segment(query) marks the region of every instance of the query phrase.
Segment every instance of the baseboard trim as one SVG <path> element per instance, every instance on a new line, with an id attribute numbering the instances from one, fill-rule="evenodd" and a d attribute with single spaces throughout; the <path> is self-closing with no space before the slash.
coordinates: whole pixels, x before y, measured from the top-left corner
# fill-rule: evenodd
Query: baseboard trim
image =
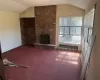
<path id="1" fill-rule="evenodd" d="M 11 51 L 22 46 L 23 46 L 25 45 L 21 45 L 19 46 L 9 50 L 2 53 L 3 54 L 7 52 Z"/>

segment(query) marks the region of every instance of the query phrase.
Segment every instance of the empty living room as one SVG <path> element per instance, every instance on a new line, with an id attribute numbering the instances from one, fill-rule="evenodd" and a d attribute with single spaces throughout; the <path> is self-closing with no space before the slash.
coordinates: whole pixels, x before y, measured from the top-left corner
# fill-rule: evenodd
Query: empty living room
<path id="1" fill-rule="evenodd" d="M 100 1 L 98 0 L 0 0 L 0 80 L 100 80 L 100 71 L 99 56 L 100 48 L 99 50 L 100 45 L 99 41 L 100 41 L 99 35 L 100 33 L 99 28 L 100 30 L 100 21 L 99 23 L 100 15 Z"/>

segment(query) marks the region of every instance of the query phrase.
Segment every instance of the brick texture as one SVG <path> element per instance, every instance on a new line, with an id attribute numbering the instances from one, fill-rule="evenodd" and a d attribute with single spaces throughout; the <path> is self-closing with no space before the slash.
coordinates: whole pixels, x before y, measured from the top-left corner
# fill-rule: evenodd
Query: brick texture
<path id="1" fill-rule="evenodd" d="M 40 34 L 44 33 L 45 34 L 50 34 L 50 44 L 55 44 L 56 32 L 56 6 L 54 5 L 52 6 L 45 6 L 35 7 L 35 23 L 36 37 L 36 42 L 39 43 L 40 41 L 40 40 L 39 37 L 40 39 Z"/>

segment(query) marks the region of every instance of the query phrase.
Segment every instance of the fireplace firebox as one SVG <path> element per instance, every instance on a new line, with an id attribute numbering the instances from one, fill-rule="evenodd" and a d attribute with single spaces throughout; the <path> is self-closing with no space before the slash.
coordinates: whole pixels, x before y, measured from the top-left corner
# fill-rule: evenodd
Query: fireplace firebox
<path id="1" fill-rule="evenodd" d="M 41 34 L 40 37 L 40 44 L 50 44 L 50 34 Z"/>

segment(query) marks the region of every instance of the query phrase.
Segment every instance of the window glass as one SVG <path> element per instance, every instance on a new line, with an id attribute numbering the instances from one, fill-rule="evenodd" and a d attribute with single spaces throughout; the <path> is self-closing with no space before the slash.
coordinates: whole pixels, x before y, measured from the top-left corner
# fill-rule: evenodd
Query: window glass
<path id="1" fill-rule="evenodd" d="M 65 31 L 64 27 L 60 27 L 60 34 L 64 34 L 64 29 Z"/>
<path id="2" fill-rule="evenodd" d="M 76 33 L 76 28 L 74 27 L 70 27 L 70 34 L 75 35 Z"/>
<path id="3" fill-rule="evenodd" d="M 60 43 L 63 43 L 71 41 L 70 40 L 70 35 L 59 35 L 59 39 Z"/>
<path id="4" fill-rule="evenodd" d="M 82 17 L 71 17 L 70 22 L 70 26 L 82 26 Z"/>
<path id="5" fill-rule="evenodd" d="M 89 28 L 89 35 L 92 35 L 92 28 Z"/>
<path id="6" fill-rule="evenodd" d="M 69 43 L 74 44 L 72 43 L 76 44 L 80 44 L 81 40 L 81 36 L 77 36 L 67 35 L 59 35 L 59 42 L 62 43 Z"/>
<path id="7" fill-rule="evenodd" d="M 76 27 L 76 35 L 81 35 L 81 27 Z"/>
<path id="8" fill-rule="evenodd" d="M 59 21 L 59 26 L 69 26 L 69 17 L 61 17 Z"/>
<path id="9" fill-rule="evenodd" d="M 69 34 L 69 27 L 65 27 L 65 34 Z"/>

